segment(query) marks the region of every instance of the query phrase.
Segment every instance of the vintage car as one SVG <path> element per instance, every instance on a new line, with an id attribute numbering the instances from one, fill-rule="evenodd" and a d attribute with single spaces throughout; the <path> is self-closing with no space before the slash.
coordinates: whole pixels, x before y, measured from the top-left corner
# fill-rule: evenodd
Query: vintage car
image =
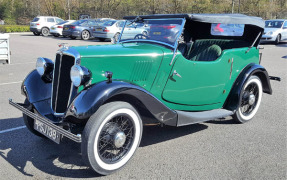
<path id="1" fill-rule="evenodd" d="M 258 45 L 264 29 L 264 21 L 260 18 L 237 14 L 169 14 L 165 15 L 155 15 L 131 16 L 124 17 L 126 21 L 116 44 L 93 46 L 87 46 L 69 47 L 65 45 L 56 53 L 55 61 L 41 57 L 37 58 L 36 68 L 26 78 L 21 86 L 22 93 L 26 98 L 24 104 L 14 102 L 10 98 L 9 103 L 23 112 L 24 121 L 28 129 L 33 133 L 41 137 L 46 137 L 58 143 L 65 137 L 81 144 L 83 160 L 96 172 L 103 175 L 107 175 L 121 168 L 131 159 L 140 143 L 143 131 L 143 125 L 151 123 L 172 126 L 182 126 L 232 116 L 235 122 L 244 123 L 250 121 L 255 115 L 260 105 L 263 93 L 271 94 L 270 78 L 264 67 L 260 65 L 260 58 Z M 137 34 L 132 37 L 126 34 L 125 27 L 130 27 L 134 23 L 148 28 L 146 34 Z M 211 28 L 218 27 L 221 34 Z M 228 28 L 236 28 L 236 33 Z"/>

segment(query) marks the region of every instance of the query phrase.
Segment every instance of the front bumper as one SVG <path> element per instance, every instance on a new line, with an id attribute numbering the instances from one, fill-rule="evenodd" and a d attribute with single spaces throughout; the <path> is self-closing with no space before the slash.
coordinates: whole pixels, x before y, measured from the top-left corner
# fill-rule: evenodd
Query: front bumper
<path id="1" fill-rule="evenodd" d="M 16 103 L 11 99 L 9 99 L 9 104 L 15 107 L 16 108 L 21 111 L 28 116 L 38 121 L 39 121 L 47 126 L 52 128 L 56 130 L 60 135 L 68 138 L 78 143 L 81 143 L 81 136 L 78 136 L 66 130 L 61 127 L 54 124 L 48 119 L 40 115 L 34 113 L 30 111 L 26 108 L 25 108 L 23 104 Z"/>
<path id="2" fill-rule="evenodd" d="M 276 40 L 276 36 L 266 35 L 264 35 L 262 36 L 260 41 L 263 42 L 274 42 Z"/>

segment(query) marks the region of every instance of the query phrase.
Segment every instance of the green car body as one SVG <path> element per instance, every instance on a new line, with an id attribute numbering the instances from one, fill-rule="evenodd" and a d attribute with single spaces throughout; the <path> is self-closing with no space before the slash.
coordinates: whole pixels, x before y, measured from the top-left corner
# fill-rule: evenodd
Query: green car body
<path id="1" fill-rule="evenodd" d="M 36 69 L 29 74 L 23 82 L 21 90 L 26 99 L 25 104 L 18 104 L 9 99 L 9 103 L 23 112 L 24 121 L 28 129 L 37 136 L 47 137 L 59 144 L 63 136 L 81 144 L 83 158 L 87 165 L 100 174 L 108 175 L 123 167 L 133 155 L 140 142 L 144 124 L 156 123 L 172 126 L 182 126 L 232 116 L 235 121 L 241 123 L 247 122 L 254 117 L 259 107 L 263 93 L 272 94 L 268 73 L 265 68 L 260 65 L 259 43 L 264 27 L 264 21 L 260 18 L 253 17 L 237 14 L 204 14 L 175 14 L 173 15 L 161 15 L 131 16 L 125 17 L 126 21 L 124 27 L 145 28 L 145 34 L 136 34 L 129 30 L 129 34 L 125 36 L 125 28 L 123 28 L 116 45 L 97 45 L 70 47 L 63 46 L 56 54 L 55 62 L 46 58 L 38 58 Z"/>
<path id="2" fill-rule="evenodd" d="M 251 63 L 259 64 L 259 50 L 254 47 L 246 54 L 248 47 L 225 50 L 217 60 L 212 62 L 196 61 L 187 60 L 179 51 L 174 60 L 174 64 L 170 66 L 170 62 L 173 57 L 173 50 L 159 45 L 144 43 L 127 43 L 124 44 L 72 47 L 81 54 L 81 65 L 87 67 L 93 74 L 92 84 L 106 80 L 105 71 L 112 71 L 114 79 L 128 81 L 150 92 L 169 108 L 177 110 L 192 111 L 201 111 L 222 108 L 225 101 L 237 77 L 244 67 Z M 170 79 L 175 69 L 182 77 L 174 77 L 176 81 Z M 233 59 L 233 66 L 231 71 L 232 61 Z"/>

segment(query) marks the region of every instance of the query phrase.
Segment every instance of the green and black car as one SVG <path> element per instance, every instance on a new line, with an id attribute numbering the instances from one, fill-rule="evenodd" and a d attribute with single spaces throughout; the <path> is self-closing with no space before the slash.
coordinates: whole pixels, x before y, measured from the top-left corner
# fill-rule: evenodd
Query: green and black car
<path id="1" fill-rule="evenodd" d="M 111 45 L 67 47 L 63 46 L 56 54 L 55 61 L 41 57 L 37 59 L 36 69 L 27 76 L 22 85 L 22 93 L 26 98 L 25 104 L 15 103 L 10 98 L 9 103 L 22 111 L 26 126 L 33 133 L 42 137 L 47 137 L 58 143 L 65 137 L 77 142 L 81 143 L 83 159 L 92 169 L 101 174 L 107 175 L 121 168 L 130 160 L 140 143 L 144 124 L 149 123 L 157 123 L 172 126 L 182 126 L 232 116 L 236 122 L 243 123 L 250 121 L 255 115 L 261 103 L 262 93 L 271 94 L 270 78 L 265 68 L 260 65 L 260 57 L 258 45 L 264 30 L 264 21 L 260 18 L 236 14 L 170 14 L 160 15 L 127 16 L 124 27 L 116 44 Z M 131 36 L 129 28 L 131 24 L 146 28 L 145 34 L 138 34 Z"/>

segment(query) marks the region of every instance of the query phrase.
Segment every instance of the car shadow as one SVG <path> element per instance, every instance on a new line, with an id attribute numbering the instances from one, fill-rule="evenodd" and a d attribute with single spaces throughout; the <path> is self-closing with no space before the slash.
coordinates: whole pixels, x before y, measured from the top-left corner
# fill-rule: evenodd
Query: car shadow
<path id="1" fill-rule="evenodd" d="M 47 139 L 39 137 L 33 134 L 26 128 L 15 131 L 7 132 L 0 134 L 0 156 L 9 163 L 16 169 L 24 175 L 28 177 L 34 177 L 32 173 L 33 166 L 43 172 L 55 176 L 70 178 L 86 178 L 98 177 L 102 176 L 96 173 L 84 164 L 81 154 L 81 144 L 72 141 L 68 139 L 64 139 L 59 145 Z M 194 125 L 179 127 L 173 127 L 167 126 L 161 127 L 157 125 L 149 126 L 144 126 L 140 148 L 189 135 L 208 128 L 208 126 L 201 124 L 196 124 Z M 5 121 L 13 122 L 23 120 L 20 116 L 19 118 L 4 119 L 0 120 L 2 124 Z M 26 168 L 27 164 L 32 163 L 32 167 Z M 29 168 L 29 172 L 25 171 Z"/>

